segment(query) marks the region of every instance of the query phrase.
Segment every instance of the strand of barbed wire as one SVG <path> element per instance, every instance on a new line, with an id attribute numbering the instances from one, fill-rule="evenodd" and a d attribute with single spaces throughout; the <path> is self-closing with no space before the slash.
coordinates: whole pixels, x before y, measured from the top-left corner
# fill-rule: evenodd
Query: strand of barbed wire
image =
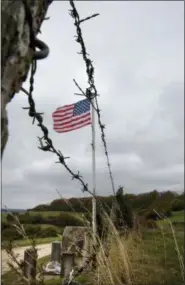
<path id="1" fill-rule="evenodd" d="M 95 195 L 89 190 L 88 185 L 84 181 L 82 177 L 79 172 L 75 174 L 66 163 L 66 159 L 70 157 L 64 157 L 60 150 L 58 150 L 55 148 L 51 139 L 49 136 L 49 132 L 47 128 L 43 123 L 43 113 L 38 113 L 36 110 L 35 103 L 33 98 L 34 84 L 34 79 L 37 68 L 37 60 L 47 57 L 48 53 L 45 45 L 41 45 L 45 48 L 45 55 L 41 58 L 33 57 L 31 67 L 30 84 L 29 91 L 27 91 L 23 88 L 21 90 L 27 94 L 29 106 L 22 109 L 28 109 L 29 116 L 33 118 L 33 125 L 37 121 L 39 126 L 43 133 L 43 137 L 38 137 L 40 144 L 39 148 L 43 151 L 48 151 L 56 154 L 59 160 L 55 163 L 61 163 L 71 175 L 73 180 L 74 179 L 79 181 L 83 187 L 82 191 L 86 191 L 93 196 Z M 75 19 L 75 23 L 77 30 L 77 42 L 79 42 L 82 48 L 82 52 L 81 53 L 86 64 L 86 70 L 88 77 L 89 88 L 86 89 L 86 92 L 83 92 L 88 99 L 89 99 L 91 103 L 92 96 L 95 96 L 95 106 L 93 106 L 96 112 L 98 117 L 98 121 L 101 131 L 101 136 L 103 143 L 105 151 L 109 173 L 112 185 L 113 192 L 115 195 L 115 190 L 113 177 L 111 169 L 105 136 L 105 131 L 104 133 L 105 126 L 101 121 L 100 111 L 97 98 L 98 94 L 94 82 L 94 68 L 91 61 L 88 57 L 82 35 L 80 24 L 87 20 L 88 20 L 100 14 L 95 14 L 90 17 L 80 20 L 78 13 L 74 5 L 74 1 L 70 1 L 71 7 L 72 5 L 71 16 Z M 29 8 L 25 6 L 25 10 L 26 16 L 30 30 L 30 45 L 32 48 L 35 55 L 36 53 L 36 47 L 38 43 L 33 31 L 33 20 Z M 84 269 L 92 260 L 96 255 L 96 249 L 88 260 L 84 266 L 71 274 L 68 284 L 71 284 L 73 278 L 79 275 Z"/>
<path id="2" fill-rule="evenodd" d="M 82 20 L 81 21 L 78 12 L 76 8 L 73 0 L 69 0 L 70 4 L 72 8 L 69 12 L 70 16 L 74 19 L 74 24 L 76 27 L 76 31 L 77 35 L 76 38 L 76 42 L 80 44 L 81 48 L 81 52 L 77 54 L 83 55 L 82 56 L 86 66 L 86 71 L 88 78 L 88 82 L 89 86 L 86 90 L 86 92 L 84 92 L 77 82 L 73 79 L 73 80 L 78 88 L 82 93 L 90 102 L 92 106 L 95 110 L 97 114 L 98 119 L 98 123 L 101 131 L 101 138 L 103 143 L 105 155 L 106 157 L 109 174 L 110 177 L 113 194 L 115 195 L 116 191 L 115 190 L 115 186 L 109 157 L 107 144 L 105 136 L 105 126 L 102 122 L 100 112 L 100 110 L 97 97 L 98 97 L 98 93 L 95 85 L 94 76 L 94 70 L 95 70 L 89 55 L 88 55 L 85 44 L 83 39 L 82 32 L 80 25 L 83 22 L 99 15 L 100 14 L 93 14 L 93 15 Z M 95 98 L 95 107 L 92 102 L 92 101 L 93 95 Z"/>
<path id="3" fill-rule="evenodd" d="M 28 112 L 29 116 L 33 118 L 33 124 L 35 123 L 35 119 L 38 123 L 37 126 L 42 130 L 43 134 L 43 136 L 38 138 L 40 145 L 41 146 L 37 147 L 43 151 L 48 151 L 56 154 L 59 160 L 55 163 L 59 163 L 63 165 L 67 171 L 71 174 L 72 178 L 77 180 L 81 183 L 83 192 L 87 192 L 93 196 L 95 196 L 93 192 L 89 190 L 88 185 L 88 184 L 84 182 L 83 177 L 81 176 L 79 171 L 76 173 L 67 165 L 66 160 L 70 157 L 65 157 L 61 152 L 61 151 L 56 149 L 53 144 L 52 140 L 49 136 L 49 131 L 45 125 L 43 123 L 43 113 L 40 113 L 36 111 L 36 109 L 35 102 L 33 98 L 34 84 L 34 79 L 37 68 L 37 59 L 33 57 L 31 65 L 30 84 L 29 91 L 28 91 L 23 88 L 21 88 L 21 92 L 22 90 L 28 97 L 28 99 L 29 107 L 23 107 L 23 109 L 28 110 Z M 26 17 L 30 30 L 30 45 L 32 48 L 35 55 L 36 46 L 34 42 L 38 43 L 35 40 L 35 35 L 33 29 L 33 21 L 31 12 L 28 6 L 24 0 L 25 11 Z M 47 57 L 48 53 L 44 55 Z"/>

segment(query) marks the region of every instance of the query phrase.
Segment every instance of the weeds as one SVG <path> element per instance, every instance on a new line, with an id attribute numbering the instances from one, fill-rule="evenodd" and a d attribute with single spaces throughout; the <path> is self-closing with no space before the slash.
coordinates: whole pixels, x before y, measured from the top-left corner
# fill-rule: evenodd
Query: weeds
<path id="1" fill-rule="evenodd" d="M 72 276 L 77 280 L 83 280 L 83 277 L 85 273 L 84 283 L 84 284 L 97 285 L 178 285 L 183 283 L 184 279 L 184 265 L 182 257 L 183 253 L 181 248 L 183 240 L 183 232 L 176 232 L 176 229 L 168 219 L 164 219 L 166 223 L 167 227 L 161 226 L 159 228 L 149 229 L 142 226 L 141 224 L 137 230 L 128 231 L 126 228 L 121 232 L 116 229 L 109 216 L 104 211 L 104 227 L 106 228 L 107 234 L 106 239 L 101 239 L 97 236 L 98 247 L 95 248 L 96 263 L 96 267 L 94 270 L 91 266 L 93 261 L 88 258 L 90 269 L 83 274 L 84 269 L 79 270 L 77 275 Z M 12 282 L 4 285 L 23 284 L 31 284 L 29 280 L 23 276 L 23 263 L 20 262 L 19 257 L 14 254 L 13 249 L 10 244 L 6 250 L 10 257 L 11 262 L 10 266 L 13 276 L 17 276 L 16 283 L 13 277 Z M 36 284 L 47 284 L 47 280 L 45 280 L 43 275 L 42 266 L 38 264 L 37 267 L 37 277 Z M 17 223 L 16 228 L 27 238 L 28 238 L 22 226 Z M 36 248 L 36 244 L 32 241 L 32 247 Z M 86 226 L 87 221 L 84 220 L 84 226 Z M 93 251 L 88 255 L 92 255 Z M 53 284 L 57 284 L 56 280 Z M 52 284 L 51 279 L 49 284 Z"/>

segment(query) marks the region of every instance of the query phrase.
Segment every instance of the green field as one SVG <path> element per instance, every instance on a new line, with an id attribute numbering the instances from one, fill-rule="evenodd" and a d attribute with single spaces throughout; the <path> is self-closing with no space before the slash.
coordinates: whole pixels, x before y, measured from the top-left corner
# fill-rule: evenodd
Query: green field
<path id="1" fill-rule="evenodd" d="M 184 271 L 184 264 L 183 260 L 184 252 L 184 211 L 180 211 L 178 212 L 173 212 L 173 215 L 167 220 L 163 220 L 157 221 L 159 228 L 155 229 L 144 229 L 141 234 L 141 238 L 137 238 L 134 247 L 133 255 L 130 256 L 130 265 L 132 268 L 135 280 L 131 285 L 182 285 L 183 283 L 182 275 Z M 10 272 L 3 275 L 5 284 L 11 285 L 20 284 L 14 272 Z M 93 285 L 95 284 L 91 276 L 86 274 L 79 277 L 80 284 Z M 47 285 L 61 285 L 62 281 L 60 277 L 49 278 L 51 279 L 46 280 L 44 284 Z M 53 240 L 59 240 L 61 236 L 59 237 L 55 237 L 40 239 L 36 240 L 37 244 L 53 242 Z M 28 240 L 15 241 L 15 246 L 24 246 L 29 245 Z M 49 260 L 49 256 L 39 260 L 38 264 L 45 263 Z M 45 217 L 52 214 L 50 212 L 42 212 Z M 41 228 L 45 228 L 49 226 L 40 224 Z M 39 212 L 33 212 L 32 214 L 38 215 Z M 53 215 L 56 216 L 59 212 L 54 212 Z"/>
<path id="2" fill-rule="evenodd" d="M 185 216 L 184 218 L 185 213 L 182 209 L 182 211 L 173 212 L 173 214 L 171 218 L 169 219 L 173 222 L 184 222 L 185 218 Z"/>
<path id="3" fill-rule="evenodd" d="M 26 240 L 21 238 L 21 234 L 20 236 L 17 232 L 21 232 L 16 230 L 15 226 L 21 226 L 29 237 L 33 237 L 37 239 L 41 238 L 40 239 L 41 243 L 47 243 L 47 238 L 52 238 L 50 239 L 61 237 L 64 229 L 65 225 L 83 225 L 82 219 L 82 215 L 71 212 L 49 211 L 42 212 L 36 211 L 30 211 L 26 213 L 18 213 L 18 221 L 16 217 L 10 216 L 7 221 L 7 213 L 2 213 L 2 220 L 4 223 L 2 229 L 2 240 L 3 246 L 8 243 L 9 240 L 15 240 L 17 244 L 22 245 L 29 244 Z"/>
<path id="4" fill-rule="evenodd" d="M 31 216 L 40 216 L 44 218 L 52 217 L 56 217 L 62 215 L 67 215 L 67 214 L 74 217 L 79 217 L 77 218 L 82 219 L 82 217 L 83 213 L 66 212 L 62 211 L 28 211 L 24 213 L 17 213 L 20 215 L 25 215 L 23 214 L 27 213 Z M 7 217 L 8 213 L 2 213 L 1 216 L 1 221 L 3 222 L 7 222 Z"/>
<path id="5" fill-rule="evenodd" d="M 169 223 L 169 220 L 172 224 L 175 223 L 184 223 L 185 219 L 184 218 L 184 212 L 183 210 L 181 211 L 174 212 L 173 211 L 172 216 L 167 219 L 160 220 L 157 222 L 159 226 L 160 225 L 165 225 Z"/>
<path id="6" fill-rule="evenodd" d="M 67 212 L 53 211 L 28 211 L 29 215 L 34 216 L 38 215 L 43 217 L 54 216 L 52 217 L 58 216 L 62 213 L 68 213 L 72 214 L 71 212 Z"/>
<path id="7" fill-rule="evenodd" d="M 183 231 L 176 233 L 176 238 L 178 246 L 177 248 L 176 250 L 175 241 L 171 232 L 162 232 L 155 230 L 155 232 L 145 232 L 143 238 L 143 242 L 141 246 L 142 250 L 141 252 L 141 256 L 139 256 L 137 265 L 135 270 L 137 278 L 137 285 L 144 285 L 142 284 L 151 285 L 157 285 L 161 284 L 168 285 L 178 285 L 183 284 L 182 273 L 183 275 L 182 263 L 181 265 L 179 259 L 183 260 L 184 252 L 184 235 Z M 178 257 L 177 249 L 179 250 L 179 255 Z"/>
<path id="8" fill-rule="evenodd" d="M 48 227 L 52 229 L 56 229 L 58 233 L 62 231 L 63 229 L 63 228 L 58 226 L 47 224 L 31 224 L 33 225 L 28 225 L 32 227 L 37 227 L 39 225 L 41 227 L 41 231 L 43 229 L 47 229 Z"/>
<path id="9" fill-rule="evenodd" d="M 129 257 L 130 261 L 130 265 L 132 268 L 135 279 L 133 285 L 183 285 L 182 274 L 182 270 L 183 262 L 180 265 L 181 258 L 183 261 L 184 252 L 184 228 L 182 227 L 174 226 L 173 228 L 174 234 L 170 227 L 166 227 L 158 229 L 150 230 L 144 230 L 142 233 L 142 238 L 137 240 L 137 238 L 134 247 L 134 255 Z M 16 278 L 15 273 L 10 272 L 3 275 L 6 284 L 11 285 L 19 284 Z M 89 285 L 93 285 L 95 284 L 92 278 L 92 275 L 86 275 L 79 276 L 78 280 L 82 284 Z M 46 280 L 44 284 L 47 285 L 61 285 L 62 279 L 58 277 L 50 277 L 50 279 Z M 39 260 L 39 264 L 46 263 L 49 259 L 49 257 L 46 257 Z"/>
<path id="10" fill-rule="evenodd" d="M 61 236 L 56 236 L 56 237 L 40 238 L 36 238 L 35 240 L 37 244 L 45 244 L 53 242 L 53 241 L 61 239 Z M 24 239 L 22 240 L 17 240 L 13 242 L 13 247 L 16 247 L 27 246 L 31 245 L 31 241 L 28 239 Z M 9 243 L 5 241 L 0 245 L 3 247 L 7 247 L 5 246 Z"/>
<path id="11" fill-rule="evenodd" d="M 6 222 L 7 220 L 7 213 L 1 213 L 1 222 Z"/>
<path id="12" fill-rule="evenodd" d="M 32 216 L 40 216 L 44 218 L 53 217 L 57 217 L 61 215 L 62 217 L 62 215 L 66 216 L 64 215 L 69 215 L 73 217 L 79 218 L 81 221 L 83 213 L 66 212 L 62 211 L 28 211 L 29 215 Z"/>

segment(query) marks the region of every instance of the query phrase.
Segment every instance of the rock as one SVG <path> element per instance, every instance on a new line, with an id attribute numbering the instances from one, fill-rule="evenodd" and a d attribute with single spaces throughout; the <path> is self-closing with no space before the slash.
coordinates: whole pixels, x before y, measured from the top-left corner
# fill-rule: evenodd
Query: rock
<path id="1" fill-rule="evenodd" d="M 83 250 L 83 249 L 85 245 L 86 238 L 87 238 L 91 231 L 91 228 L 85 227 L 78 227 L 69 226 L 65 227 L 62 237 L 62 252 L 70 252 L 77 253 L 77 246 L 79 250 Z"/>
<path id="2" fill-rule="evenodd" d="M 74 267 L 83 267 L 83 266 L 87 260 L 91 252 L 91 228 L 87 227 L 77 227 L 67 226 L 69 227 L 65 227 L 62 238 L 61 259 L 62 270 L 61 271 L 62 276 L 67 277 L 68 277 L 71 271 Z"/>
<path id="3" fill-rule="evenodd" d="M 74 281 L 73 280 L 70 284 L 69 282 L 69 285 L 82 285 L 82 284 Z M 68 281 L 69 280 L 64 280 L 61 285 L 68 285 Z M 83 284 L 83 285 L 84 285 L 85 284 Z"/>
<path id="4" fill-rule="evenodd" d="M 59 263 L 55 261 L 51 261 L 53 262 L 49 262 L 44 268 L 43 267 L 44 273 L 51 274 L 53 274 L 60 275 L 61 271 L 61 267 L 60 263 Z"/>
<path id="5" fill-rule="evenodd" d="M 74 265 L 77 266 L 81 266 L 85 262 L 89 255 L 90 254 L 91 246 L 90 239 L 91 241 L 91 228 L 89 227 L 78 227 L 66 226 L 64 230 L 62 238 L 62 245 L 61 252 L 66 254 L 67 253 L 74 253 L 75 257 L 74 258 Z"/>

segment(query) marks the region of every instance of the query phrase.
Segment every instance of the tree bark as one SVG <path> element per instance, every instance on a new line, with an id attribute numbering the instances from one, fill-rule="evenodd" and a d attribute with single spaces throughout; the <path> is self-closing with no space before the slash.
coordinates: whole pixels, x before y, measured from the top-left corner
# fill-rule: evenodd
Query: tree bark
<path id="1" fill-rule="evenodd" d="M 30 29 L 28 21 L 26 16 L 25 9 L 24 5 L 22 0 L 2 0 L 1 5 L 1 159 L 8 139 L 8 119 L 7 112 L 6 108 L 8 103 L 11 101 L 15 94 L 19 92 L 23 82 L 26 80 L 28 72 L 30 67 L 32 56 L 32 50 L 30 47 Z M 36 36 L 45 17 L 49 4 L 53 1 L 49 0 L 27 0 L 27 2 L 31 12 L 33 20 L 33 30 Z"/>

